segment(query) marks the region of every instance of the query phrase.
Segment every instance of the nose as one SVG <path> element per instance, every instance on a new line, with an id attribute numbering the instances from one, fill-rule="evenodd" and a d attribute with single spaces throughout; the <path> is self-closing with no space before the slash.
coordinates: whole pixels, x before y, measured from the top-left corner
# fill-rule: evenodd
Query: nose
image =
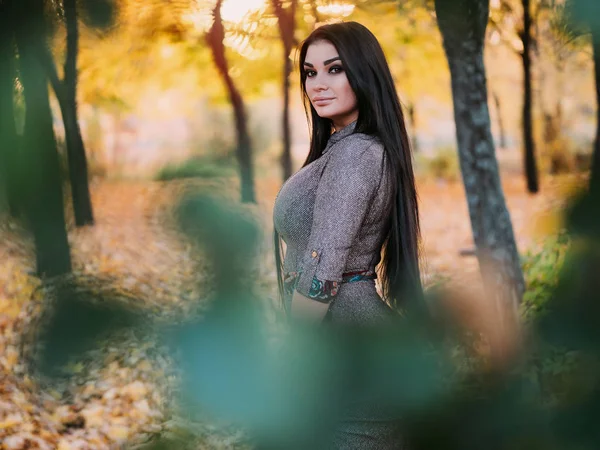
<path id="1" fill-rule="evenodd" d="M 328 88 L 327 86 L 322 83 L 317 83 L 312 86 L 312 90 L 317 93 L 320 92 L 326 91 Z"/>
<path id="2" fill-rule="evenodd" d="M 323 81 L 323 79 L 319 74 L 312 78 L 312 80 L 311 87 L 314 92 L 320 92 L 324 91 L 328 89 L 328 87 Z"/>

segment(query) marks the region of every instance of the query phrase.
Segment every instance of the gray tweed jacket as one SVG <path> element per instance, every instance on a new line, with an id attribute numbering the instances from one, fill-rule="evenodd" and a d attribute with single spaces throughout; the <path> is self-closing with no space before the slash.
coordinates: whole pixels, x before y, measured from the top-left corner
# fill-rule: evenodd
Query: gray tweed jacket
<path id="1" fill-rule="evenodd" d="M 385 166 L 387 159 L 382 144 L 376 137 L 354 132 L 355 122 L 332 134 L 321 157 L 301 169 L 286 181 L 278 193 L 274 207 L 274 226 L 285 242 L 284 277 L 299 293 L 319 301 L 327 303 L 335 296 L 341 282 L 346 281 L 349 273 L 359 272 L 372 274 L 380 260 L 381 249 L 389 226 L 387 213 L 391 200 L 389 178 Z"/>

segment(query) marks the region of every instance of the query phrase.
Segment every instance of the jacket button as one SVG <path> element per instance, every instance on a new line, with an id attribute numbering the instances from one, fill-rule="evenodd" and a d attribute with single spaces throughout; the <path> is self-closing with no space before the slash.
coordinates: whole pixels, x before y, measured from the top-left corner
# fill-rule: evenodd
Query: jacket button
<path id="1" fill-rule="evenodd" d="M 313 250 L 311 255 L 312 255 L 313 258 L 316 258 L 318 255 L 317 251 Z"/>

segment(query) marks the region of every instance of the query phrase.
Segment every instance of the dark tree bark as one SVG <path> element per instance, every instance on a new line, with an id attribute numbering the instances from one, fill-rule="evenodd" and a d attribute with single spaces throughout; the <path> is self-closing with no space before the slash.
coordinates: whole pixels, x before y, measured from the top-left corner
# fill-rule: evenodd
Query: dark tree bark
<path id="1" fill-rule="evenodd" d="M 537 193 L 539 190 L 539 182 L 538 171 L 535 153 L 535 145 L 533 135 L 532 94 L 531 59 L 531 25 L 530 0 L 522 0 L 523 14 L 523 30 L 521 36 L 523 46 L 522 57 L 524 78 L 523 79 L 523 109 L 522 113 L 523 129 L 524 161 L 525 173 L 527 188 L 530 193 Z"/>
<path id="2" fill-rule="evenodd" d="M 411 141 L 412 149 L 415 153 L 419 151 L 419 145 L 417 135 L 417 127 L 416 110 L 414 102 L 410 102 L 407 109 L 408 113 L 409 123 L 410 121 L 411 133 L 412 136 Z"/>
<path id="3" fill-rule="evenodd" d="M 271 0 L 271 4 L 278 19 L 278 23 L 280 36 L 283 46 L 283 103 L 282 131 L 283 143 L 283 150 L 281 158 L 281 162 L 283 171 L 283 181 L 287 180 L 292 174 L 291 141 L 290 118 L 290 75 L 292 71 L 292 63 L 290 59 L 290 54 L 296 43 L 294 35 L 295 27 L 295 16 L 297 0 L 292 0 L 287 9 L 283 8 L 281 0 Z"/>
<path id="4" fill-rule="evenodd" d="M 483 53 L 485 31 L 489 12 L 489 0 L 435 0 L 435 7 L 451 74 L 453 99 L 460 165 L 467 198 L 472 229 L 481 273 L 488 292 L 498 306 L 500 327 L 504 329 L 517 321 L 517 307 L 522 297 L 525 286 L 512 226 L 501 185 L 490 125 L 490 119 L 487 101 L 488 96 Z"/>
<path id="5" fill-rule="evenodd" d="M 76 0 L 64 0 L 64 5 L 67 34 L 67 52 L 64 65 L 63 98 L 60 102 L 65 131 L 73 205 L 76 226 L 92 225 L 94 221 L 89 187 L 87 159 L 77 115 L 77 61 L 79 36 L 77 7 Z"/>
<path id="6" fill-rule="evenodd" d="M 21 0 L 14 3 L 16 22 L 16 38 L 19 54 L 19 66 L 26 108 L 24 135 L 20 159 L 24 180 L 22 192 L 28 224 L 32 231 L 35 243 L 38 275 L 43 277 L 61 275 L 71 271 L 71 263 L 64 216 L 63 194 L 59 172 L 59 161 L 49 102 L 48 80 L 38 55 L 46 51 L 44 19 L 44 0 Z"/>
<path id="7" fill-rule="evenodd" d="M 16 163 L 18 143 L 14 117 L 13 90 L 15 78 L 15 57 L 14 38 L 11 0 L 0 1 L 0 181 L 1 185 L 0 190 L 5 198 L 1 201 L 6 201 L 10 214 L 14 217 L 18 212 L 18 194 L 16 182 Z"/>
<path id="8" fill-rule="evenodd" d="M 225 34 L 221 16 L 221 7 L 223 0 L 218 0 L 213 10 L 213 23 L 206 37 L 207 42 L 211 49 L 214 62 L 225 84 L 234 113 L 237 139 L 237 157 L 240 165 L 241 187 L 241 202 L 256 202 L 255 197 L 253 173 L 252 152 L 250 137 L 248 131 L 246 108 L 242 97 L 233 80 L 229 74 L 229 68 L 225 53 L 225 48 L 223 42 Z"/>
<path id="9" fill-rule="evenodd" d="M 76 227 L 94 224 L 92 205 L 89 184 L 87 158 L 78 120 L 77 109 L 77 63 L 79 35 L 77 5 L 76 0 L 64 0 L 63 4 L 67 31 L 67 48 L 64 66 L 64 80 L 59 80 L 52 55 L 48 52 L 40 55 L 45 66 L 60 106 L 65 132 L 68 164 L 74 214 Z"/>
<path id="10" fill-rule="evenodd" d="M 537 20 L 542 8 L 538 5 L 532 21 L 530 0 L 521 0 L 523 11 L 523 28 L 518 32 L 523 48 L 522 50 L 518 49 L 513 46 L 510 47 L 518 54 L 522 61 L 523 67 L 523 94 L 522 117 L 523 155 L 524 171 L 528 192 L 536 194 L 539 190 L 539 172 L 537 166 L 537 162 L 533 132 L 533 100 L 531 66 L 532 66 L 531 55 L 534 50 L 539 57 L 539 47 L 534 44 L 532 37 L 532 27 L 537 28 Z M 504 2 L 503 6 L 509 10 L 513 9 L 509 2 Z"/>
<path id="11" fill-rule="evenodd" d="M 593 152 L 590 179 L 590 190 L 600 191 L 600 29 L 596 28 L 597 29 L 592 28 L 592 36 L 594 57 L 595 73 L 596 98 L 597 108 L 597 126 Z"/>
<path id="12" fill-rule="evenodd" d="M 499 132 L 499 149 L 506 149 L 507 147 L 506 136 L 506 132 L 502 115 L 501 103 L 499 97 L 495 91 L 492 91 L 492 96 L 496 110 L 497 119 Z"/>

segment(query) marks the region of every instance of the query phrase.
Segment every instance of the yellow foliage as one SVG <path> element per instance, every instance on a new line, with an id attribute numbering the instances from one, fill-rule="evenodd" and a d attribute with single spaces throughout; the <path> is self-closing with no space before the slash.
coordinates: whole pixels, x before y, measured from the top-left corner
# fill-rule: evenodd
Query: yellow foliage
<path id="1" fill-rule="evenodd" d="M 17 299 L 0 298 L 0 314 L 5 315 L 11 319 L 16 319 L 20 313 L 22 309 L 20 303 L 15 300 Z"/>
<path id="2" fill-rule="evenodd" d="M 557 211 L 548 211 L 541 213 L 533 220 L 532 234 L 533 236 L 542 238 L 557 234 L 560 230 L 564 228 L 564 223 L 563 214 Z"/>
<path id="3" fill-rule="evenodd" d="M 116 441 L 121 441 L 127 439 L 129 435 L 129 430 L 127 427 L 123 426 L 114 426 L 109 429 L 107 434 L 108 434 L 110 438 Z"/>
<path id="4" fill-rule="evenodd" d="M 5 418 L 1 423 L 0 421 L 0 430 L 11 428 L 21 423 L 22 421 L 22 417 L 18 415 L 9 415 L 9 416 Z"/>
<path id="5" fill-rule="evenodd" d="M 61 439 L 59 442 L 57 449 L 58 450 L 74 450 L 75 447 L 70 444 L 66 439 Z"/>

